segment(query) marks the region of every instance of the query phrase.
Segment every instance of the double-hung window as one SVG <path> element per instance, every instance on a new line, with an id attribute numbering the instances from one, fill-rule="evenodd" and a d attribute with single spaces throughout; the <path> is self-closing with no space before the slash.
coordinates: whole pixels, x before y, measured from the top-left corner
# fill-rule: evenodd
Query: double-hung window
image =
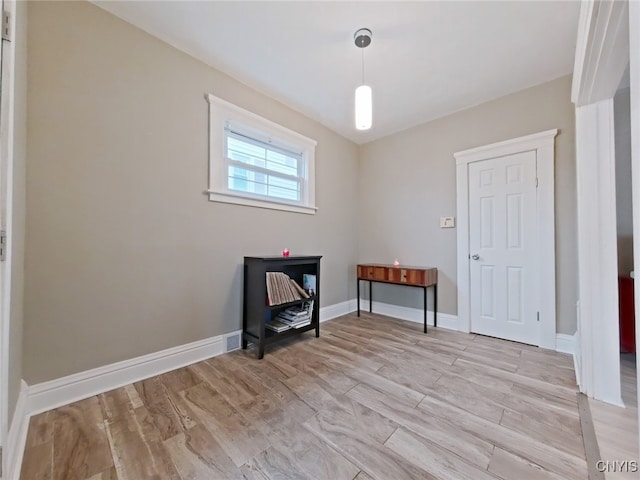
<path id="1" fill-rule="evenodd" d="M 316 142 L 288 129 L 209 94 L 210 114 L 210 184 L 208 193 L 209 200 L 304 213 L 315 213 L 314 162 Z"/>

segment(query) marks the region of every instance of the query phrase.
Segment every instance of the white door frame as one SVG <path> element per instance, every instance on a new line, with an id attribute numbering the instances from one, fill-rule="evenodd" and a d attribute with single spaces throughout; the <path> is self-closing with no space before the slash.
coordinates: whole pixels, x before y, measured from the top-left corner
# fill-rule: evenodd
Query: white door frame
<path id="1" fill-rule="evenodd" d="M 9 366 L 9 342 L 11 334 L 12 255 L 13 245 L 12 233 L 13 222 L 14 134 L 15 46 L 12 41 L 0 40 L 2 44 L 2 54 L 0 58 L 2 65 L 2 72 L 0 112 L 0 194 L 2 198 L 0 202 L 2 210 L 0 217 L 3 229 L 7 232 L 5 251 L 6 260 L 0 263 L 2 279 L 0 283 L 0 443 L 3 447 L 2 464 L 3 477 L 11 478 L 14 471 L 17 447 L 9 438 L 9 383 L 10 377 Z M 16 0 L 1 0 L 0 4 L 3 12 L 9 13 L 10 19 L 9 34 L 12 39 L 15 26 Z M 22 419 L 18 419 L 14 423 L 19 425 Z"/>
<path id="2" fill-rule="evenodd" d="M 572 101 L 576 107 L 576 163 L 577 185 L 579 304 L 578 313 L 577 375 L 581 391 L 594 398 L 617 405 L 622 405 L 620 384 L 619 330 L 615 174 L 615 145 L 613 115 L 613 99 L 629 59 L 629 34 L 628 1 L 585 1 L 581 5 L 572 88 Z M 636 189 L 634 184 L 634 218 L 637 213 Z M 637 248 L 638 236 L 634 235 L 634 244 Z M 631 85 L 632 96 L 635 89 L 633 79 Z M 638 169 L 632 160 L 632 171 Z M 639 223 L 634 220 L 634 232 Z"/>
<path id="3" fill-rule="evenodd" d="M 2 460 L 2 471 L 6 473 L 8 465 L 7 437 L 9 428 L 8 421 L 9 343 L 11 280 L 11 266 L 9 245 L 5 244 L 5 261 L 0 262 L 0 445 L 5 449 Z M 9 134 L 9 118 L 7 104 L 10 98 L 9 94 L 10 80 L 7 67 L 9 59 L 5 41 L 0 38 L 0 61 L 2 77 L 0 83 L 0 229 L 7 231 L 6 239 L 10 238 L 8 234 L 11 225 L 12 167 Z M 5 7 L 10 8 L 9 2 L 0 1 L 0 14 L 4 12 Z"/>
<path id="4" fill-rule="evenodd" d="M 640 90 L 640 80 L 640 2 L 631 2 L 629 6 L 629 46 L 630 68 L 630 110 L 632 157 L 633 223 L 634 238 L 633 243 L 635 252 L 640 252 Z M 635 331 L 640 332 L 640 286 L 640 282 L 634 282 L 635 306 Z M 634 255 L 634 270 L 640 272 L 640 255 Z M 640 352 L 640 334 L 636 332 L 636 352 Z M 638 392 L 640 392 L 640 375 L 636 375 L 637 379 Z M 638 395 L 638 410 L 640 415 L 640 395 Z M 638 359 L 636 355 L 636 373 L 638 370 Z M 640 427 L 637 433 L 640 440 Z"/>
<path id="5" fill-rule="evenodd" d="M 455 153 L 457 186 L 457 215 L 458 219 L 457 240 L 458 320 L 460 331 L 470 332 L 471 305 L 470 300 L 469 202 L 468 167 L 470 163 L 528 151 L 536 151 L 538 185 L 536 204 L 537 209 L 538 253 L 538 265 L 537 280 L 539 287 L 539 297 L 534 302 L 540 315 L 540 327 L 539 346 L 548 349 L 556 349 L 556 300 L 555 277 L 555 215 L 554 139 L 558 131 L 554 129 Z"/>
<path id="6" fill-rule="evenodd" d="M 11 298 L 11 261 L 5 249 L 5 261 L 0 262 L 0 446 L 6 446 L 9 428 L 9 325 Z M 11 213 L 10 198 L 12 182 L 9 180 L 11 176 L 11 162 L 9 157 L 7 137 L 8 133 L 7 110 L 0 108 L 0 230 L 7 232 L 7 239 L 11 220 Z M 7 76 L 3 74 L 0 83 L 0 106 L 8 97 L 2 94 L 7 91 Z M 6 43 L 0 39 L 0 65 L 4 66 L 7 61 L 7 51 L 3 52 Z M 6 453 L 2 459 L 2 471 L 6 473 Z M 4 1 L 0 0 L 0 14 L 4 9 Z M 5 68 L 0 68 L 1 72 Z"/>

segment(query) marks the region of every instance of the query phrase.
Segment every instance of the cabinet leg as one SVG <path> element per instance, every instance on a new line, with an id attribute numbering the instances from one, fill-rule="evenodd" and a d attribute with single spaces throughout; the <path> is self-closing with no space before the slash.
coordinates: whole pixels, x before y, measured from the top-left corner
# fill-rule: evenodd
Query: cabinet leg
<path id="1" fill-rule="evenodd" d="M 318 338 L 319 338 L 320 334 L 319 321 L 318 324 L 315 329 L 315 337 Z"/>
<path id="2" fill-rule="evenodd" d="M 263 359 L 264 355 L 264 345 L 261 343 L 258 348 L 258 359 Z"/>
<path id="3" fill-rule="evenodd" d="M 424 292 L 424 304 L 423 308 L 424 308 L 423 312 L 424 318 L 424 332 L 426 335 L 427 331 L 427 288 L 425 287 L 423 288 Z"/>
<path id="4" fill-rule="evenodd" d="M 437 327 L 437 283 L 435 283 L 433 288 L 434 308 L 434 327 Z"/>
<path id="5" fill-rule="evenodd" d="M 245 350 L 248 348 L 248 341 L 243 338 L 242 343 L 242 349 Z"/>

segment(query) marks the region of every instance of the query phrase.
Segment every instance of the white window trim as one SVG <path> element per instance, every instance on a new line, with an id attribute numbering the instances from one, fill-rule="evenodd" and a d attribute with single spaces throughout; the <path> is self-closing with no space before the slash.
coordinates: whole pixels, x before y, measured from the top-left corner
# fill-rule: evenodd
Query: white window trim
<path id="1" fill-rule="evenodd" d="M 211 201 L 308 214 L 315 214 L 317 210 L 315 202 L 315 153 L 316 141 L 284 127 L 208 93 L 205 97 L 209 104 L 209 188 L 207 192 Z M 224 132 L 225 126 L 228 122 L 241 124 L 252 129 L 262 132 L 287 143 L 301 147 L 303 151 L 303 159 L 306 164 L 307 176 L 303 192 L 302 204 L 254 197 L 250 194 L 232 191 L 227 188 L 227 173 L 225 169 L 224 154 Z"/>

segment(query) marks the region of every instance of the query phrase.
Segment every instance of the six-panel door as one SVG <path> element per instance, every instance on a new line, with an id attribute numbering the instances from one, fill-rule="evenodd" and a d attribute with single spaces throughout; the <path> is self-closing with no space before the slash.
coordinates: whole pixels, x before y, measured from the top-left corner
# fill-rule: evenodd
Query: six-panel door
<path id="1" fill-rule="evenodd" d="M 537 269 L 536 169 L 536 156 L 534 150 L 469 164 L 469 193 L 471 330 L 474 332 L 535 345 L 539 344 L 539 327 L 536 308 L 538 302 Z"/>

